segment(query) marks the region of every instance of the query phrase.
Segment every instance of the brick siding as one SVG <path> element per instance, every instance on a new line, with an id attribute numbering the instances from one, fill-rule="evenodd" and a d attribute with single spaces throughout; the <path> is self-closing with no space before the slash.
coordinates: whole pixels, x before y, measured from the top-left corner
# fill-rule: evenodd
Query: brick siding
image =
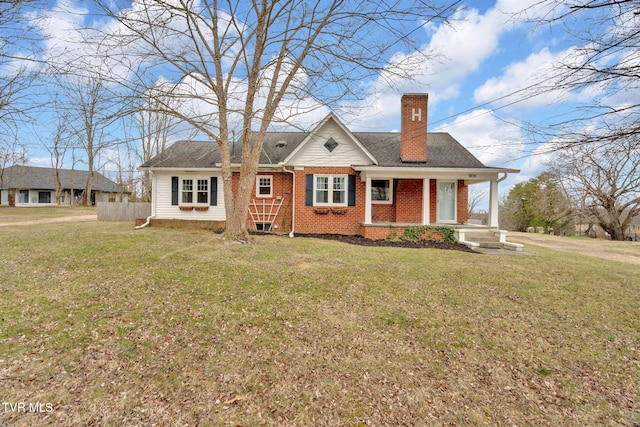
<path id="1" fill-rule="evenodd" d="M 289 232 L 291 229 L 291 212 L 293 189 L 292 185 L 293 181 L 292 174 L 284 172 L 260 172 L 257 176 L 272 176 L 272 197 L 256 197 L 256 187 L 255 182 L 252 190 L 251 201 L 259 205 L 264 203 L 268 206 L 277 201 L 279 196 L 282 200 L 282 204 L 273 224 L 273 232 Z M 232 178 L 232 187 L 235 194 L 239 184 L 239 172 L 234 172 Z M 254 229 L 254 224 L 250 213 L 247 213 L 247 228 Z M 260 211 L 262 211 L 262 207 L 259 207 Z"/>
<path id="2" fill-rule="evenodd" d="M 464 181 L 458 179 L 457 192 L 457 223 L 466 223 L 468 220 L 468 186 L 464 184 Z"/>
<path id="3" fill-rule="evenodd" d="M 356 205 L 340 207 L 306 206 L 306 174 L 328 174 L 355 175 L 351 167 L 307 167 L 303 170 L 295 171 L 295 234 L 323 233 L 351 235 L 362 235 L 367 238 L 378 239 L 387 238 L 392 231 L 392 227 L 378 226 L 360 226 L 364 220 L 366 183 L 362 182 L 358 175 L 355 180 L 356 188 Z M 423 190 L 423 179 L 396 179 L 393 204 L 372 204 L 372 222 L 391 222 L 420 224 L 422 220 Z M 293 189 L 293 177 L 290 173 L 280 172 L 262 172 L 258 174 L 272 176 L 273 183 L 272 197 L 257 198 L 255 184 L 252 195 L 252 200 L 269 204 L 278 197 L 282 197 L 283 203 L 274 223 L 273 232 L 289 232 L 291 228 Z M 224 221 L 161 220 L 153 219 L 152 226 L 176 227 L 217 230 L 224 228 Z M 463 223 L 467 221 L 468 187 L 459 179 L 457 187 L 458 191 L 457 214 L 458 222 Z M 429 179 L 430 195 L 429 215 L 431 224 L 437 222 L 437 179 Z M 233 173 L 233 190 L 238 190 L 239 173 Z M 393 227 L 400 238 L 404 232 L 404 227 Z M 247 227 L 253 229 L 254 225 L 248 213 L 247 220 Z"/>
<path id="4" fill-rule="evenodd" d="M 307 167 L 296 172 L 295 228 L 295 232 L 299 234 L 325 233 L 351 235 L 360 234 L 360 223 L 364 221 L 365 195 L 366 184 L 356 177 L 356 205 L 342 207 L 338 210 L 328 207 L 325 214 L 323 207 L 306 206 L 306 174 L 338 174 L 351 175 L 355 173 L 351 167 Z"/>
<path id="5" fill-rule="evenodd" d="M 423 179 L 400 179 L 396 188 L 395 199 L 396 222 L 403 223 L 422 223 L 423 189 Z"/>

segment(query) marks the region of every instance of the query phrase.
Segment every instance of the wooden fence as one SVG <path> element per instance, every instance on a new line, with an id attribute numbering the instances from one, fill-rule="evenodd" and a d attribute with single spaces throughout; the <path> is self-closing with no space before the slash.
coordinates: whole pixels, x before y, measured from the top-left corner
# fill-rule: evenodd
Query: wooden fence
<path id="1" fill-rule="evenodd" d="M 133 221 L 137 218 L 145 218 L 151 215 L 151 203 L 131 203 L 127 202 L 123 203 L 117 202 L 105 202 L 103 203 L 97 203 L 97 216 L 99 221 Z"/>

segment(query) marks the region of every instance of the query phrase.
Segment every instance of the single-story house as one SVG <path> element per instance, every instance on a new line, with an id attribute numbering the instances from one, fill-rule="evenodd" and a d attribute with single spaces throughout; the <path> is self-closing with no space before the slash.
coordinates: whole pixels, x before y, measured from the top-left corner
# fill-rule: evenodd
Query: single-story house
<path id="1" fill-rule="evenodd" d="M 585 235 L 594 238 L 609 239 L 610 235 L 599 225 L 598 220 L 592 213 L 579 212 L 574 218 L 576 233 L 579 235 Z M 640 241 L 640 215 L 635 215 L 630 221 L 624 231 L 625 239 L 633 241 Z M 628 210 L 623 213 L 624 220 L 630 213 Z"/>
<path id="2" fill-rule="evenodd" d="M 490 181 L 489 224 L 483 228 L 499 235 L 503 243 L 505 232 L 499 232 L 498 215 L 498 183 L 516 170 L 485 166 L 447 132 L 427 132 L 428 94 L 404 94 L 401 100 L 401 132 L 353 132 L 333 113 L 328 114 L 311 132 L 271 132 L 266 135 L 247 223 L 257 230 L 287 232 L 299 234 L 323 233 L 357 235 L 375 239 L 386 238 L 393 232 L 401 236 L 407 226 L 449 224 L 456 228 L 459 240 L 464 241 L 469 229 L 476 231 L 479 227 L 467 226 L 468 185 Z M 179 141 L 140 166 L 140 170 L 149 171 L 152 179 L 152 225 L 191 226 L 197 221 L 215 228 L 223 228 L 225 219 L 219 148 L 215 142 Z M 237 143 L 231 165 L 238 170 L 241 153 Z M 234 179 L 234 192 L 238 182 Z"/>
<path id="3" fill-rule="evenodd" d="M 14 206 L 56 205 L 56 169 L 50 168 L 15 165 L 0 171 L 0 204 Z M 60 204 L 69 205 L 78 203 L 84 190 L 88 177 L 89 171 L 78 170 L 58 169 L 61 185 Z M 98 172 L 94 172 L 92 181 L 91 200 L 92 205 L 98 202 L 112 202 L 119 201 L 128 202 L 130 191 L 124 191 L 115 183 Z"/>

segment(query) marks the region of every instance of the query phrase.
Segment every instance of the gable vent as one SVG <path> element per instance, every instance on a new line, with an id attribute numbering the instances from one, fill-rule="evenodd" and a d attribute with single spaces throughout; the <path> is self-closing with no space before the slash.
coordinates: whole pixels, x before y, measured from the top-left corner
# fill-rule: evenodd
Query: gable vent
<path id="1" fill-rule="evenodd" d="M 275 147 L 280 149 L 286 147 L 287 145 L 286 141 L 282 140 L 276 142 Z"/>
<path id="2" fill-rule="evenodd" d="M 338 146 L 339 145 L 333 138 L 329 138 L 325 143 L 324 146 L 329 152 L 333 152 Z"/>

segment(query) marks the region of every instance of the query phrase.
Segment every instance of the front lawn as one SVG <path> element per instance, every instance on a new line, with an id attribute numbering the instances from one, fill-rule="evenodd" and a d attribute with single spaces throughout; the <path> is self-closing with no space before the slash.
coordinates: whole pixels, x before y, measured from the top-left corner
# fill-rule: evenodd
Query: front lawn
<path id="1" fill-rule="evenodd" d="M 20 425 L 331 426 L 436 425 L 611 425 L 632 426 L 640 424 L 640 281 L 635 267 L 527 246 L 536 256 L 497 256 L 431 249 L 365 247 L 318 239 L 258 236 L 254 245 L 223 246 L 212 233 L 153 228 L 134 231 L 131 223 L 82 222 L 0 228 L 0 386 L 4 408 L 0 408 L 0 424 Z"/>

